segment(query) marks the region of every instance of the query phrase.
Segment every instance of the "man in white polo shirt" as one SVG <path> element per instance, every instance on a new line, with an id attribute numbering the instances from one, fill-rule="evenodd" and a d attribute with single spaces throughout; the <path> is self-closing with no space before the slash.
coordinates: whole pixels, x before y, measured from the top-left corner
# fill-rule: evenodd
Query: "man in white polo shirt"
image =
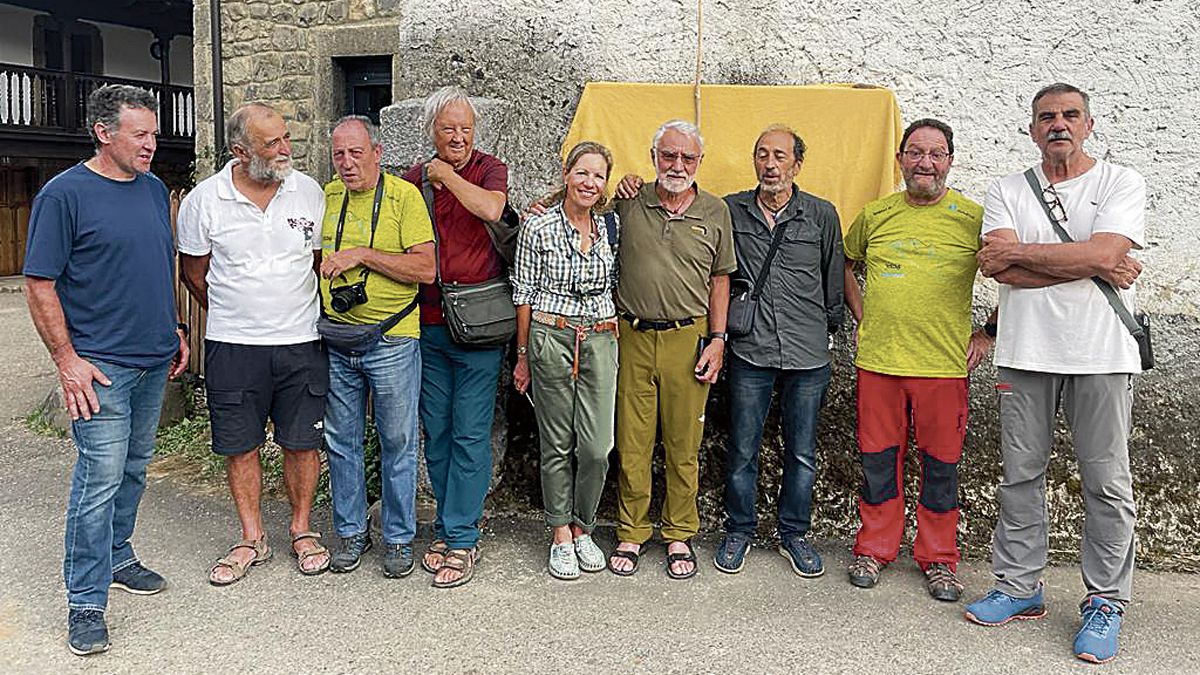
<path id="1" fill-rule="evenodd" d="M 267 561 L 272 555 L 263 531 L 260 508 L 261 470 L 259 455 L 268 416 L 274 425 L 274 440 L 283 448 L 285 483 L 292 508 L 291 551 L 302 575 L 320 574 L 328 568 L 330 555 L 308 523 L 319 472 L 325 397 L 328 386 L 327 360 L 316 327 L 319 311 L 316 270 L 319 264 L 324 196 L 321 188 L 311 177 L 292 170 L 290 137 L 284 119 L 267 104 L 249 103 L 232 113 L 226 127 L 227 145 L 235 157 L 216 174 L 201 182 L 181 203 L 178 218 L 178 244 L 185 287 L 208 311 L 205 347 L 206 385 L 214 452 L 225 457 L 229 484 L 241 523 L 242 537 L 209 571 L 209 583 L 222 587 L 242 579 L 250 567 Z"/>

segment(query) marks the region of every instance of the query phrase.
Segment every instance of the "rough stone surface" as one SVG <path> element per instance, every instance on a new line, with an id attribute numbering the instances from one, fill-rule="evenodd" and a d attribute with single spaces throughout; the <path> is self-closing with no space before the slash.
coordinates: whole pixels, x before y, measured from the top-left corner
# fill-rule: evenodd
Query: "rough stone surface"
<path id="1" fill-rule="evenodd" d="M 1200 477 L 1192 457 L 1200 431 L 1196 377 L 1200 345 L 1200 267 L 1195 254 L 1200 215 L 1189 195 L 1200 179 L 1200 118 L 1196 115 L 1198 10 L 1196 0 L 1078 3 L 941 3 L 824 0 L 787 7 L 762 0 L 714 0 L 704 5 L 704 82 L 759 85 L 862 81 L 892 88 L 907 119 L 930 115 L 950 121 L 958 135 L 952 185 L 980 200 L 991 178 L 1034 164 L 1038 154 L 1027 133 L 1029 98 L 1041 83 L 1068 80 L 1092 92 L 1096 130 L 1088 148 L 1097 156 L 1139 169 L 1149 181 L 1148 240 L 1139 303 L 1154 314 L 1160 368 L 1137 380 L 1131 457 L 1137 482 L 1143 559 L 1195 561 L 1193 542 L 1200 533 Z M 225 101 L 229 110 L 252 93 L 310 107 L 311 118 L 293 120 L 298 165 L 321 178 L 328 178 L 326 121 L 336 118 L 339 97 L 330 57 L 349 54 L 393 54 L 394 130 L 389 132 L 389 157 L 418 149 L 413 101 L 450 82 L 507 105 L 498 151 L 511 167 L 514 199 L 520 206 L 551 188 L 559 172 L 558 149 L 586 81 L 690 82 L 695 75 L 696 3 L 679 0 L 636 6 L 610 0 L 370 1 L 277 3 L 270 23 L 250 18 L 242 0 L 226 0 L 223 19 L 226 59 L 277 57 L 289 76 L 267 81 L 254 79 L 254 67 L 237 65 L 238 84 L 226 74 Z M 821 430 L 821 467 L 814 522 L 819 534 L 842 536 L 852 531 L 859 470 L 854 460 L 853 377 L 845 344 L 837 347 L 837 370 Z M 998 460 L 993 368 L 985 366 L 973 377 L 971 422 L 962 472 L 963 540 L 968 553 L 986 553 L 995 511 Z M 1077 475 L 1065 437 L 1060 436 L 1047 487 L 1053 520 L 1052 546 L 1059 555 L 1072 555 L 1082 526 Z M 539 498 L 532 418 L 516 397 L 506 405 L 512 424 L 500 498 L 535 505 Z M 709 406 L 710 427 L 702 455 L 702 508 L 708 526 L 718 523 L 725 412 L 724 395 L 718 386 Z M 208 3 L 196 3 L 196 72 L 200 142 L 211 142 L 211 84 L 206 25 Z M 766 444 L 761 496 L 764 517 L 773 510 L 778 469 L 778 433 L 771 433 Z M 995 300 L 995 285 L 985 281 L 976 289 L 977 323 Z M 270 37 L 288 31 L 287 52 L 274 47 Z M 313 59 L 309 73 L 286 65 L 301 58 Z"/>

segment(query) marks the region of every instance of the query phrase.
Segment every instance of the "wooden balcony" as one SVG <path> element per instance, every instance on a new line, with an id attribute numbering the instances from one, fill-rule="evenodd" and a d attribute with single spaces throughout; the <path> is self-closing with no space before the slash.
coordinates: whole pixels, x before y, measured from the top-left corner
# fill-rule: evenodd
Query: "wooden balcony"
<path id="1" fill-rule="evenodd" d="M 80 141 L 90 148 L 91 142 L 86 125 L 86 101 L 93 90 L 108 84 L 129 84 L 152 91 L 159 100 L 160 147 L 169 151 L 193 151 L 195 129 L 195 102 L 193 89 L 189 87 L 98 75 L 76 73 L 0 63 L 0 137 L 4 142 L 3 155 L 53 158 L 78 156 Z"/>

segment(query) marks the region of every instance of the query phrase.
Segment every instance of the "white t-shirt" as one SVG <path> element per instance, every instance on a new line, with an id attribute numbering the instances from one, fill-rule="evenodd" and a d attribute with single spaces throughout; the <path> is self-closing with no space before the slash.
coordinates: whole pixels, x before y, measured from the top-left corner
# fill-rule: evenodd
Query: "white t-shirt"
<path id="1" fill-rule="evenodd" d="M 296 344 L 319 339 L 315 324 L 319 316 L 318 286 L 313 267 L 313 251 L 321 249 L 321 230 L 325 204 L 323 191 L 314 179 L 294 169 L 281 185 L 264 212 L 235 188 L 232 179 L 232 160 L 217 173 L 198 184 L 180 203 L 177 221 L 177 248 L 181 253 L 198 257 L 212 253 L 207 277 L 209 305 L 205 338 L 216 341 L 252 345 L 277 345 Z"/>
<path id="2" fill-rule="evenodd" d="M 1090 277 L 1039 289 L 1024 289 L 1001 283 L 995 365 L 1047 373 L 1078 374 L 1140 373 L 1138 345 Z M 1129 238 L 1137 249 L 1144 247 L 1145 217 L 1145 180 L 1137 171 L 1098 160 L 1092 168 L 1080 176 L 1054 185 L 1068 217 L 1063 226 L 1075 241 L 1086 241 L 1095 233 L 1116 233 Z M 994 181 L 987 192 L 982 233 L 1006 229 L 1014 229 L 1020 242 L 1056 244 L 1061 242 L 1023 173 L 1016 173 Z M 1117 291 L 1130 312 L 1134 313 L 1134 288 Z M 1040 166 L 1034 169 L 1042 186 L 1048 182 Z"/>

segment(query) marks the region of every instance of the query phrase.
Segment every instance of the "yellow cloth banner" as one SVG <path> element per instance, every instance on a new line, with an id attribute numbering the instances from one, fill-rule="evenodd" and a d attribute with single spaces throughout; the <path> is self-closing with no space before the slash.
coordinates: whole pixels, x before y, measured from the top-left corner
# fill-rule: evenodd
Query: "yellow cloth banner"
<path id="1" fill-rule="evenodd" d="M 767 125 L 781 122 L 798 131 L 808 148 L 797 181 L 802 189 L 830 201 L 837 207 L 845 231 L 864 204 L 894 191 L 902 179 L 894 158 L 902 132 L 901 115 L 894 95 L 889 89 L 856 85 L 773 86 L 701 85 L 701 132 L 705 140 L 705 155 L 696 179 L 702 188 L 719 196 L 752 188 L 757 184 L 752 159 L 755 140 Z M 563 157 L 575 143 L 585 140 L 599 141 L 613 151 L 614 165 L 609 187 L 610 195 L 621 176 L 631 172 L 653 181 L 655 174 L 649 151 L 655 130 L 665 121 L 676 118 L 694 122 L 694 87 L 686 84 L 660 84 L 596 82 L 587 83 L 562 148 Z"/>

